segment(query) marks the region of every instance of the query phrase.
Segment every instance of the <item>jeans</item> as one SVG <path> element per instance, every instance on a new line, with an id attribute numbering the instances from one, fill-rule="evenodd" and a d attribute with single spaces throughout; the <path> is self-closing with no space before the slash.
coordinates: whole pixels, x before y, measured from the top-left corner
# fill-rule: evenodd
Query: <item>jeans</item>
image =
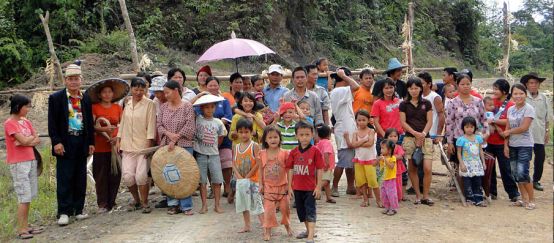
<path id="1" fill-rule="evenodd" d="M 516 183 L 511 170 L 510 163 L 509 159 L 504 156 L 504 145 L 498 145 L 488 144 L 484 150 L 491 154 L 497 159 L 502 181 L 504 188 L 510 199 L 520 196 Z M 496 166 L 493 166 L 493 169 L 490 184 L 490 194 L 496 196 L 498 195 L 497 190 L 496 170 Z"/>
<path id="2" fill-rule="evenodd" d="M 475 176 L 471 177 L 462 177 L 463 179 L 463 183 L 465 196 L 467 201 L 470 201 L 474 203 L 479 203 L 483 201 L 483 193 L 481 189 L 482 185 L 482 176 Z"/>
<path id="3" fill-rule="evenodd" d="M 545 145 L 543 144 L 534 144 L 534 149 L 533 147 L 535 157 L 534 160 L 534 165 L 533 182 L 537 183 L 541 180 L 543 172 L 545 157 Z"/>
<path id="4" fill-rule="evenodd" d="M 512 173 L 514 178 L 517 183 L 530 183 L 529 169 L 530 163 L 532 156 L 532 147 L 513 147 L 509 146 L 510 154 L 510 162 Z"/>

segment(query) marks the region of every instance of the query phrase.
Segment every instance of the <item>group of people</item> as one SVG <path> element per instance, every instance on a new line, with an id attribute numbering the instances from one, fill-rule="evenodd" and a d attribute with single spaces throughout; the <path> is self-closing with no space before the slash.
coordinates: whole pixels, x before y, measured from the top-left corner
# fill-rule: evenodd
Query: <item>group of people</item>
<path id="1" fill-rule="evenodd" d="M 487 163 L 486 156 L 496 158 L 505 190 L 515 206 L 535 209 L 533 189 L 543 190 L 540 182 L 545 156 L 544 145 L 548 143 L 549 123 L 552 119 L 551 101 L 540 91 L 540 83 L 545 80 L 534 73 L 523 76 L 520 83 L 512 86 L 502 78 L 493 83 L 493 97 L 483 97 L 472 88 L 473 75 L 469 70 L 444 69 L 442 83 L 434 83 L 430 74 L 423 72 L 411 77 L 405 82 L 401 80 L 405 66 L 395 58 L 389 60 L 385 78 L 375 82 L 375 73 L 368 69 L 362 70 L 356 81 L 348 67 L 341 67 L 329 72 L 329 59 L 321 58 L 313 65 L 293 68 L 291 90 L 281 85 L 286 70 L 279 64 L 269 66 L 266 80 L 262 76 L 247 77 L 237 73 L 231 74 L 229 92 L 222 92 L 219 79 L 213 76 L 209 65 L 197 70 L 197 88 L 187 88 L 185 72 L 175 67 L 167 73 L 139 74 L 128 83 L 118 80 L 110 79 L 97 82 L 83 93 L 81 89 L 82 78 L 80 65 L 70 64 L 65 71 L 65 88 L 49 96 L 48 113 L 48 130 L 56 163 L 58 222 L 61 226 L 69 224 L 71 215 L 80 220 L 89 217 L 84 211 L 87 156 L 93 155 L 93 169 L 99 214 L 114 209 L 121 179 L 133 197 L 128 210 L 152 211 L 148 198 L 152 182 L 149 173 L 149 156 L 142 152 L 154 146 L 168 146 L 169 152 L 179 146 L 195 157 L 200 173 L 199 189 L 201 200 L 200 215 L 208 212 L 207 199 L 214 198 L 214 212 L 222 213 L 221 196 L 235 204 L 236 212 L 243 215 L 244 226 L 239 232 L 251 232 L 251 215 L 256 215 L 264 229 L 263 240 L 270 240 L 271 229 L 278 226 L 276 212 L 280 212 L 287 233 L 292 236 L 289 214 L 291 199 L 300 221 L 305 223 L 306 229 L 295 237 L 313 242 L 317 216 L 316 203 L 325 192 L 325 203 L 335 203 L 340 194 L 337 186 L 344 172 L 347 179 L 346 192 L 361 200 L 360 207 L 369 207 L 371 197 L 384 214 L 392 216 L 398 213 L 399 203 L 408 200 L 404 193 L 411 191 L 415 194 L 414 204 L 434 205 L 429 193 L 432 177 L 432 166 L 436 144 L 444 144 L 454 163 L 468 203 L 483 207 L 497 198 L 496 163 Z M 41 142 L 26 116 L 31 106 L 30 100 L 21 94 L 11 97 L 11 115 L 4 124 L 7 148 L 7 157 L 19 203 L 18 216 L 18 238 L 30 238 L 44 229 L 29 226 L 27 220 L 30 204 L 37 191 L 37 165 L 33 147 Z M 194 215 L 192 196 L 177 199 L 167 195 L 156 207 L 167 207 L 170 214 Z M 533 180 L 528 174 L 533 153 L 535 154 Z M 119 155 L 121 159 L 121 169 L 114 163 Z M 412 187 L 406 190 L 408 178 Z"/>

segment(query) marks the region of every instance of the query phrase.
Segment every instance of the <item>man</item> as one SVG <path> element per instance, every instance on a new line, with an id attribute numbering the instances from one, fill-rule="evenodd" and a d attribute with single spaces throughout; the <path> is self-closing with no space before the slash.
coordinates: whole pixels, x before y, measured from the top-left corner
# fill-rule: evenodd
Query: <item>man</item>
<path id="1" fill-rule="evenodd" d="M 316 93 L 321 101 L 321 105 L 323 121 L 326 125 L 330 125 L 329 115 L 328 111 L 330 107 L 329 95 L 326 89 L 316 84 L 318 78 L 318 74 L 317 67 L 318 66 L 310 64 L 305 67 L 306 70 L 308 74 L 307 79 L 307 89 Z"/>
<path id="2" fill-rule="evenodd" d="M 549 140 L 549 123 L 553 120 L 552 107 L 551 108 L 552 101 L 547 98 L 544 93 L 540 92 L 540 85 L 545 79 L 538 76 L 538 73 L 529 73 L 521 78 L 520 82 L 526 86 L 528 93 L 526 102 L 534 107 L 536 116 L 533 120 L 530 127 L 531 132 L 534 142 L 534 161 L 533 188 L 539 191 L 543 191 L 544 189 L 540 182 L 543 172 L 545 157 L 545 144 L 548 144 Z"/>
<path id="3" fill-rule="evenodd" d="M 335 81 L 335 88 L 331 91 L 330 96 L 331 108 L 333 112 L 335 120 L 334 129 L 335 138 L 338 151 L 338 160 L 334 172 L 332 192 L 332 197 L 338 197 L 338 183 L 342 175 L 344 170 L 346 170 L 347 184 L 347 194 L 356 195 L 356 190 L 354 186 L 354 172 L 352 159 L 354 158 L 354 148 L 349 148 L 343 136 L 346 133 L 352 136 L 356 130 L 356 123 L 352 107 L 353 97 L 352 93 L 356 92 L 359 88 L 359 86 L 355 80 L 350 77 L 351 73 L 347 68 L 343 67 L 337 69 L 337 73 L 330 75 Z"/>
<path id="4" fill-rule="evenodd" d="M 402 75 L 403 69 L 407 66 L 400 63 L 397 58 L 390 58 L 388 64 L 388 69 L 384 72 L 387 76 L 391 78 L 395 84 L 395 89 L 396 97 L 402 99 L 406 97 L 407 93 L 406 83 L 400 79 Z M 374 97 L 380 97 L 379 93 L 381 92 L 384 84 L 384 80 L 379 80 L 374 86 L 372 93 Z"/>
<path id="5" fill-rule="evenodd" d="M 80 90 L 82 79 L 80 66 L 72 64 L 65 69 L 65 89 L 56 92 L 49 96 L 48 119 L 48 129 L 52 145 L 52 155 L 56 157 L 57 161 L 56 167 L 58 215 L 58 224 L 63 227 L 69 223 L 69 216 L 75 216 L 79 220 L 88 218 L 88 215 L 83 213 L 85 199 L 87 174 L 86 167 L 88 155 L 92 155 L 94 151 L 94 132 L 91 103 L 88 94 L 82 94 Z"/>
<path id="6" fill-rule="evenodd" d="M 285 73 L 282 66 L 278 64 L 273 64 L 268 68 L 268 72 L 269 84 L 263 89 L 264 97 L 265 101 L 273 112 L 278 112 L 280 104 L 280 100 L 285 92 L 289 91 L 286 87 L 282 87 L 281 82 L 283 78 L 284 73 Z"/>
<path id="7" fill-rule="evenodd" d="M 306 101 L 310 106 L 310 115 L 313 119 L 315 124 L 322 124 L 323 122 L 321 105 L 321 101 L 319 97 L 315 92 L 308 90 L 306 85 L 307 79 L 307 74 L 306 70 L 302 67 L 296 67 L 293 71 L 292 75 L 293 77 L 293 89 L 286 92 L 283 94 L 284 101 L 296 103 L 300 101 Z"/>
<path id="8" fill-rule="evenodd" d="M 457 85 L 456 84 L 456 74 L 454 73 L 458 72 L 456 68 L 452 67 L 447 67 L 443 69 L 443 74 L 442 78 L 443 82 L 442 83 L 438 83 L 433 85 L 433 90 L 435 90 L 437 94 L 439 94 L 443 100 L 445 96 L 444 91 L 444 87 L 449 84 Z"/>
<path id="9" fill-rule="evenodd" d="M 353 108 L 353 112 L 356 113 L 361 109 L 371 112 L 371 108 L 374 100 L 373 96 L 371 92 L 371 88 L 374 82 L 374 74 L 372 70 L 368 69 L 363 69 L 359 75 L 360 81 L 360 87 L 354 94 Z"/>

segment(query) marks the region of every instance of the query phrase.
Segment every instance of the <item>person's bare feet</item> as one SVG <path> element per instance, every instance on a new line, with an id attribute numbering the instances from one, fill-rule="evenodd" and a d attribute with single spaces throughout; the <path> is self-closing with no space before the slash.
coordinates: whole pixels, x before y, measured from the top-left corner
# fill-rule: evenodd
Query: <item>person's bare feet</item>
<path id="1" fill-rule="evenodd" d="M 204 206 L 203 206 L 199 212 L 199 214 L 204 214 L 208 212 L 208 208 Z"/>
<path id="2" fill-rule="evenodd" d="M 291 237 L 295 234 L 294 233 L 291 228 L 290 225 L 285 225 L 285 226 L 287 233 L 288 236 Z"/>
<path id="3" fill-rule="evenodd" d="M 383 203 L 380 201 L 376 201 L 376 203 L 379 209 L 380 208 L 384 208 Z"/>
<path id="4" fill-rule="evenodd" d="M 224 213 L 224 210 L 219 207 L 214 207 L 214 211 L 217 213 L 222 214 L 220 213 Z"/>
<path id="5" fill-rule="evenodd" d="M 245 227 L 247 226 L 243 227 L 242 229 L 237 232 L 238 233 L 246 233 L 251 231 L 250 227 Z"/>
<path id="6" fill-rule="evenodd" d="M 360 207 L 368 207 L 369 206 L 369 202 L 367 201 L 363 201 L 360 205 Z"/>

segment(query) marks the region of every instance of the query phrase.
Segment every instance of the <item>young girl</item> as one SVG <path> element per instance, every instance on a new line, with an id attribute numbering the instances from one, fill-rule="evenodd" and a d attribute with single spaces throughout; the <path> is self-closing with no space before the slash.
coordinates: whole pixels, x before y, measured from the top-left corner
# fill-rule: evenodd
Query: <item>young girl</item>
<path id="1" fill-rule="evenodd" d="M 347 132 L 344 134 L 344 138 L 349 148 L 355 148 L 355 156 L 353 160 L 354 164 L 355 176 L 356 185 L 362 193 L 363 197 L 363 201 L 360 207 L 365 207 L 369 206 L 368 192 L 368 188 L 372 189 L 375 196 L 375 199 L 378 207 L 382 207 L 379 189 L 379 185 L 377 182 L 377 177 L 375 164 L 376 164 L 377 155 L 375 143 L 376 139 L 376 134 L 374 130 L 368 126 L 370 118 L 369 113 L 365 110 L 361 109 L 356 114 L 356 122 L 358 128 L 354 134 L 352 143 Z"/>
<path id="2" fill-rule="evenodd" d="M 465 117 L 462 121 L 461 126 L 464 132 L 462 137 L 457 138 L 456 143 L 458 161 L 460 161 L 460 175 L 462 176 L 465 195 L 467 202 L 480 207 L 485 207 L 486 205 L 483 199 L 483 194 L 481 189 L 482 185 L 482 178 L 484 175 L 484 171 L 486 167 L 482 148 L 483 138 L 479 135 L 475 133 L 477 129 L 477 121 L 472 117 Z"/>
<path id="3" fill-rule="evenodd" d="M 398 201 L 396 189 L 397 159 L 393 154 L 395 146 L 395 142 L 386 139 L 381 142 L 381 155 L 379 159 L 380 164 L 380 168 L 383 174 L 383 182 L 381 186 L 381 193 L 385 210 L 381 213 L 391 216 L 396 214 L 398 209 Z"/>
<path id="4" fill-rule="evenodd" d="M 263 132 L 263 129 L 266 125 L 261 114 L 258 111 L 259 107 L 255 99 L 254 95 L 249 92 L 242 92 L 238 97 L 237 105 L 237 109 L 235 109 L 235 115 L 233 116 L 230 128 L 229 137 L 232 141 L 233 145 L 236 145 L 239 141 L 239 139 L 236 127 L 237 122 L 242 118 L 246 118 L 253 122 L 253 140 L 257 143 L 259 143 Z"/>
<path id="5" fill-rule="evenodd" d="M 293 235 L 290 224 L 289 198 L 293 191 L 288 184 L 287 171 L 285 168 L 285 162 L 289 155 L 288 151 L 280 148 L 281 144 L 281 135 L 279 129 L 274 126 L 267 126 L 264 130 L 262 141 L 263 150 L 261 150 L 257 159 L 257 164 L 259 164 L 260 186 L 260 193 L 263 197 L 264 213 L 264 219 L 263 223 L 264 233 L 264 240 L 269 242 L 271 235 L 271 228 L 278 226 L 276 212 L 278 206 L 282 217 L 281 222 L 285 227 L 289 236 Z"/>
<path id="6" fill-rule="evenodd" d="M 331 191 L 330 184 L 333 179 L 333 173 L 335 166 L 335 154 L 330 140 L 331 136 L 331 130 L 329 126 L 321 124 L 316 127 L 317 133 L 319 140 L 316 146 L 321 152 L 325 163 L 325 167 L 323 173 L 322 179 L 323 183 L 323 187 L 325 191 L 326 195 L 326 203 L 337 203 L 331 196 L 332 192 Z"/>
<path id="7" fill-rule="evenodd" d="M 404 189 L 405 189 L 402 182 L 402 175 L 406 170 L 406 168 L 403 162 L 404 153 L 405 153 L 401 145 L 398 144 L 398 137 L 399 139 L 398 131 L 394 128 L 390 128 L 385 131 L 385 139 L 392 141 L 395 145 L 394 151 L 393 154 L 397 160 L 396 183 L 396 187 L 398 199 L 399 201 L 404 200 L 403 193 Z"/>
<path id="8" fill-rule="evenodd" d="M 38 185 L 37 178 L 37 159 L 34 152 L 33 147 L 39 144 L 40 140 L 30 121 L 25 118 L 30 109 L 31 100 L 25 96 L 17 94 L 10 98 L 10 116 L 4 123 L 7 156 L 6 161 L 8 165 L 13 179 L 14 187 L 18 199 L 17 220 L 18 225 L 17 236 L 20 239 L 28 239 L 33 238 L 33 235 L 41 233 L 44 229 L 42 228 L 31 228 L 28 223 L 28 218 L 30 206 L 30 202 L 37 196 Z"/>
<path id="9" fill-rule="evenodd" d="M 324 73 L 327 75 L 324 77 L 318 77 L 316 84 L 322 87 L 323 87 L 330 92 L 332 90 L 333 86 L 333 80 L 330 76 L 332 72 L 329 71 L 329 61 L 326 57 L 322 57 L 317 60 L 315 64 L 316 64 L 318 71 L 318 73 Z"/>

